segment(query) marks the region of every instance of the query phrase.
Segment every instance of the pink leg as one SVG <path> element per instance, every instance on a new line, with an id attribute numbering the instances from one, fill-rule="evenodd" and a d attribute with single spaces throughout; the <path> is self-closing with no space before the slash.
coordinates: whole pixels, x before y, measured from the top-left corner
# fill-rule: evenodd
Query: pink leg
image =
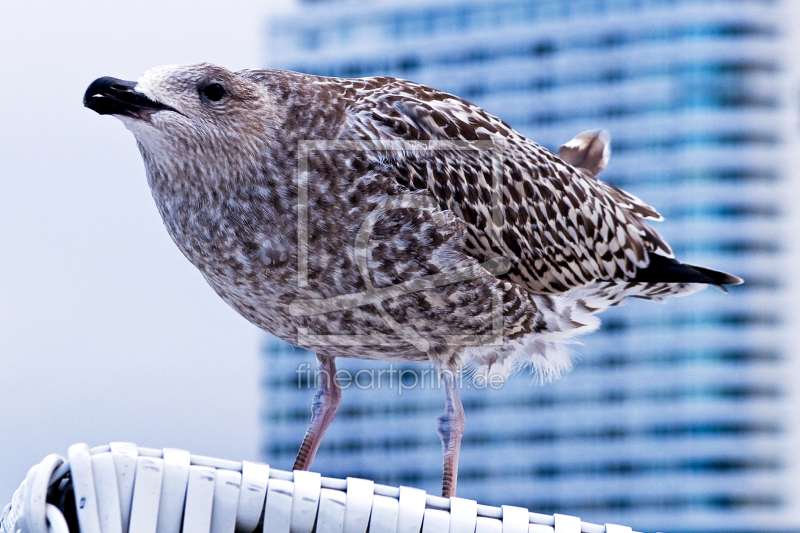
<path id="1" fill-rule="evenodd" d="M 461 440 L 465 425 L 465 416 L 454 374 L 449 371 L 442 371 L 441 376 L 445 386 L 446 396 L 446 403 L 444 412 L 437 420 L 437 429 L 442 442 L 443 456 L 443 473 L 442 496 L 446 498 L 455 496 L 457 482 L 458 462 Z"/>
<path id="2" fill-rule="evenodd" d="M 311 466 L 324 434 L 334 418 L 341 401 L 341 392 L 336 375 L 335 358 L 319 357 L 319 370 L 317 378 L 317 390 L 312 405 L 312 418 L 292 470 L 308 470 Z"/>

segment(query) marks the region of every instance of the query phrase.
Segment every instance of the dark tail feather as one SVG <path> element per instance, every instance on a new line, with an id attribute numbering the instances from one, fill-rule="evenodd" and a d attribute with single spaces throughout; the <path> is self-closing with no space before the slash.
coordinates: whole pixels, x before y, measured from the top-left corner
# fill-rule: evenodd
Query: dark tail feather
<path id="1" fill-rule="evenodd" d="M 738 285 L 744 282 L 741 278 L 726 273 L 688 264 L 682 263 L 674 259 L 651 253 L 650 258 L 650 263 L 646 268 L 638 270 L 635 277 L 629 280 L 635 282 L 660 283 L 701 283 L 714 285 L 727 292 L 723 285 Z"/>

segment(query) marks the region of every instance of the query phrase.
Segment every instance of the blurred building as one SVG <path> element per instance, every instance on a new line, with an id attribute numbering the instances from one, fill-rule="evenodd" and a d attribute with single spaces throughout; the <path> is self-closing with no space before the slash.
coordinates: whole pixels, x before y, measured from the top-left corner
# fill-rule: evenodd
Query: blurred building
<path id="1" fill-rule="evenodd" d="M 419 1 L 407 2 L 308 2 L 270 26 L 271 66 L 324 75 L 350 77 L 385 75 L 409 79 L 464 97 L 500 117 L 527 136 L 553 150 L 579 132 L 600 127 L 611 131 L 613 155 L 601 178 L 631 192 L 660 209 L 667 221 L 655 224 L 683 261 L 734 272 L 748 281 L 725 295 L 714 289 L 663 306 L 643 301 L 604 313 L 602 331 L 585 338 L 574 372 L 555 383 L 538 386 L 529 375 L 518 375 L 499 390 L 463 390 L 467 421 L 460 462 L 459 495 L 491 504 L 514 504 L 538 511 L 573 514 L 589 521 L 622 523 L 640 530 L 701 531 L 767 531 L 800 529 L 798 364 L 796 259 L 798 183 L 798 57 L 792 1 L 631 0 Z M 442 390 L 391 388 L 385 385 L 345 389 L 342 407 L 319 452 L 314 468 L 330 476 L 362 475 L 387 484 L 409 484 L 438 492 L 442 459 L 434 422 L 444 403 Z M 313 388 L 297 365 L 315 365 L 313 356 L 270 340 L 265 344 L 264 457 L 275 464 L 290 467 L 308 421 Z M 341 361 L 341 369 L 387 368 L 387 364 Z"/>

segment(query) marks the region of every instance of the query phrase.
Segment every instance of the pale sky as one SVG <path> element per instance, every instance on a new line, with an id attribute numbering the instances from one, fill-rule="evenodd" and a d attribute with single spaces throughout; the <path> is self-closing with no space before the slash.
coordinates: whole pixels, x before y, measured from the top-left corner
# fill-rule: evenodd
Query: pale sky
<path id="1" fill-rule="evenodd" d="M 195 453 L 237 460 L 258 458 L 258 427 L 259 331 L 221 301 L 169 239 L 153 202 L 133 137 L 116 118 L 100 116 L 82 106 L 82 94 L 91 81 L 105 75 L 134 80 L 150 67 L 162 64 L 210 61 L 234 69 L 263 66 L 267 55 L 265 29 L 269 14 L 289 10 L 291 0 L 245 0 L 234 3 L 202 0 L 116 2 L 107 0 L 75 0 L 68 2 L 3 2 L 0 14 L 0 312 L 0 510 L 32 466 L 50 453 L 66 454 L 69 445 L 81 441 L 93 446 L 127 440 L 148 447 L 180 447 Z"/>

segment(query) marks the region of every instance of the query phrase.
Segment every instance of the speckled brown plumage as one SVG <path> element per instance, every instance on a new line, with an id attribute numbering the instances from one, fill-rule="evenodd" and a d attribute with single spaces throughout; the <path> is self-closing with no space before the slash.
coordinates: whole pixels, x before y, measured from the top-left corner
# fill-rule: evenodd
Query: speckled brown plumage
<path id="1" fill-rule="evenodd" d="M 595 136 L 593 164 L 580 164 L 592 150 L 576 141 L 562 148 L 561 156 L 577 164 L 573 167 L 481 109 L 457 97 L 406 81 L 387 78 L 335 79 L 275 70 L 231 72 L 211 64 L 151 69 L 135 86 L 135 91 L 168 110 L 135 116 L 119 115 L 137 138 L 156 203 L 172 238 L 223 299 L 252 322 L 290 342 L 339 335 L 353 338 L 308 347 L 333 356 L 424 361 L 455 367 L 468 363 L 481 370 L 506 372 L 526 362 L 550 378 L 569 366 L 569 357 L 559 349 L 565 340 L 598 327 L 593 315 L 631 295 L 656 299 L 700 289 L 693 281 L 731 283 L 735 278 L 688 277 L 633 283 L 655 255 L 671 257 L 670 248 L 644 220 L 661 218 L 655 210 L 631 195 L 598 180 L 595 175 L 607 162 L 607 144 Z M 362 223 L 385 199 L 405 194 L 412 204 L 386 211 L 377 219 L 366 247 L 371 285 L 386 288 L 460 269 L 472 272 L 471 279 L 387 298 L 379 310 L 373 303 L 311 315 L 298 314 L 292 303 L 331 298 L 366 290 L 356 265 L 355 240 Z M 312 150 L 307 153 L 308 221 L 308 283 L 298 285 L 298 142 L 306 140 L 371 141 L 403 141 L 420 149 L 354 149 Z M 497 324 L 492 322 L 493 297 L 502 303 L 503 343 L 484 346 L 455 345 L 444 338 L 455 333 L 487 336 Z M 425 149 L 425 143 L 438 140 L 490 143 L 493 149 Z M 386 316 L 427 341 L 426 351 L 405 341 L 388 322 Z M 208 100 L 200 90 L 211 82 L 221 84 L 226 94 L 218 103 Z M 489 272 L 479 265 L 493 258 L 506 258 L 504 271 Z M 499 209 L 494 235 L 491 230 L 492 205 Z M 371 338 L 365 346 L 356 341 Z"/>
<path id="2" fill-rule="evenodd" d="M 420 141 L 448 139 L 497 142 L 501 179 L 493 179 L 491 153 L 467 151 L 456 154 L 437 152 L 392 159 L 396 180 L 410 190 L 423 190 L 434 196 L 442 209 L 450 209 L 467 225 L 467 251 L 475 257 L 504 256 L 511 261 L 510 279 L 535 293 L 561 293 L 599 279 L 611 280 L 633 278 L 638 268 L 647 267 L 649 252 L 656 252 L 671 256 L 669 246 L 644 222 L 643 218 L 661 219 L 657 212 L 636 198 L 573 167 L 479 108 L 456 97 L 405 81 L 382 79 L 379 86 L 357 92 L 342 135 L 360 138 L 382 138 L 395 136 Z M 492 191 L 499 192 L 502 217 L 499 246 L 493 246 L 486 232 L 492 201 Z"/>

